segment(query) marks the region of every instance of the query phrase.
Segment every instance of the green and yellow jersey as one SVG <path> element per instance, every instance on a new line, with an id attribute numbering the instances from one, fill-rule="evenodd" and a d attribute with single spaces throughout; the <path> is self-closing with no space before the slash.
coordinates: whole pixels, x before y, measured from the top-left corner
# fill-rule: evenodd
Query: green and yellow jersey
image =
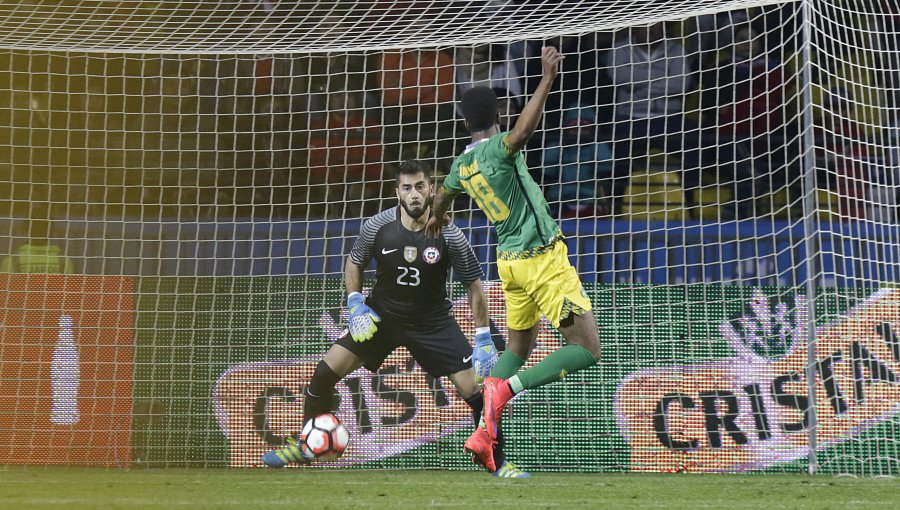
<path id="1" fill-rule="evenodd" d="M 561 230 L 550 214 L 548 205 L 540 189 L 528 172 L 524 157 L 520 150 L 511 154 L 507 143 L 508 131 L 470 144 L 461 155 L 456 158 L 443 184 L 445 191 L 452 194 L 465 192 L 472 197 L 496 229 L 498 240 L 498 259 L 507 260 L 531 257 L 543 253 L 562 236 Z"/>

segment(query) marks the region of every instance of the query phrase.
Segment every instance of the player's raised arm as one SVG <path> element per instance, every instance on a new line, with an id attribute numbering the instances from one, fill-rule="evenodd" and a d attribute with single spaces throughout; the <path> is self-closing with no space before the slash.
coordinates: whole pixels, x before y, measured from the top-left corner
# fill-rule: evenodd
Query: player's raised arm
<path id="1" fill-rule="evenodd" d="M 559 64 L 564 57 L 555 47 L 544 47 L 542 50 L 541 59 L 543 74 L 539 84 L 519 115 L 514 127 L 508 134 L 507 143 L 510 153 L 517 152 L 525 147 L 536 129 L 541 118 L 548 95 L 559 70 Z"/>

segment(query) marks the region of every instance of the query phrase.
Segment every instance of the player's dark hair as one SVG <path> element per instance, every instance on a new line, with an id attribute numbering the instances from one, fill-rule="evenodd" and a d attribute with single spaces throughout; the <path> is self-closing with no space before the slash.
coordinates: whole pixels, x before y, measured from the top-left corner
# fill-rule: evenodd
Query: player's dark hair
<path id="1" fill-rule="evenodd" d="M 397 169 L 395 179 L 396 184 L 399 186 L 399 180 L 402 175 L 415 175 L 420 173 L 424 174 L 426 181 L 430 183 L 431 179 L 430 170 L 423 161 L 414 159 L 407 159 L 400 163 Z"/>
<path id="2" fill-rule="evenodd" d="M 487 130 L 495 124 L 498 112 L 499 104 L 497 97 L 493 89 L 486 87 L 474 87 L 464 92 L 461 102 L 462 110 L 470 132 Z"/>

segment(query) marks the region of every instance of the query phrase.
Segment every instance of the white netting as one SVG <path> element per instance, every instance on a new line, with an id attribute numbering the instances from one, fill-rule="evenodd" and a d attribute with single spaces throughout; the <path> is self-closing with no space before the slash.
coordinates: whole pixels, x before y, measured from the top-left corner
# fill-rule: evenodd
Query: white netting
<path id="1" fill-rule="evenodd" d="M 543 37 L 621 27 L 650 20 L 682 18 L 686 16 L 777 3 L 721 0 L 649 2 L 645 1 L 579 2 L 432 1 L 315 1 L 281 2 L 274 0 L 254 1 L 111 2 L 97 1 L 28 2 L 22 1 L 0 5 L 0 47 L 70 51 L 251 54 L 281 52 L 318 53 L 332 51 L 465 44 L 477 42 Z"/>
<path id="2" fill-rule="evenodd" d="M 189 465 L 258 465 L 259 454 L 298 427 L 301 392 L 324 348 L 340 334 L 343 262 L 364 218 L 394 204 L 393 171 L 403 158 L 426 159 L 440 177 L 469 140 L 456 101 L 472 85 L 490 85 L 502 97 L 501 125 L 508 128 L 540 79 L 539 48 L 554 43 L 567 55 L 525 159 L 568 239 L 570 255 L 596 307 L 604 348 L 602 371 L 578 374 L 579 381 L 535 391 L 519 401 L 509 434 L 512 457 L 530 467 L 568 470 L 800 470 L 810 458 L 828 472 L 897 474 L 896 408 L 900 353 L 896 336 L 898 144 L 898 8 L 890 2 L 668 2 L 6 2 L 0 5 L 0 220 L 5 296 L 0 364 L 1 400 L 10 411 L 0 416 L 0 442 L 3 462 Z M 392 467 L 468 467 L 458 450 L 469 417 L 448 381 L 434 381 L 401 352 L 374 375 L 359 371 L 340 384 L 341 415 L 354 437 L 345 461 Z M 455 217 L 484 263 L 492 318 L 504 330 L 492 230 L 474 203 L 464 196 L 455 203 Z M 72 397 L 52 384 L 80 375 L 78 423 L 51 423 L 53 397 Z M 539 359 L 558 344 L 548 329 L 540 336 Z M 807 358 L 810 322 L 819 326 L 814 357 Z M 468 334 L 473 326 L 462 298 L 456 311 Z M 68 271 L 79 275 L 26 276 L 21 273 Z M 73 335 L 81 369 L 70 368 Z M 809 457 L 810 430 L 816 430 L 817 454 Z"/>

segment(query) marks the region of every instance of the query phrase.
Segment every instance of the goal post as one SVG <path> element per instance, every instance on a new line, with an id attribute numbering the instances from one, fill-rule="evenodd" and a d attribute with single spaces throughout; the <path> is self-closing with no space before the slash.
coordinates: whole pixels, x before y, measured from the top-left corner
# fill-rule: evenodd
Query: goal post
<path id="1" fill-rule="evenodd" d="M 899 9 L 880 0 L 581 2 L 501 1 L 211 2 L 181 1 L 6 3 L 0 6 L 0 281 L 0 463 L 259 467 L 261 455 L 301 428 L 302 394 L 316 363 L 345 326 L 343 263 L 365 218 L 396 203 L 393 172 L 404 158 L 425 159 L 438 183 L 469 139 L 457 102 L 466 88 L 486 84 L 499 95 L 501 127 L 509 128 L 541 78 L 540 47 L 555 44 L 566 57 L 524 158 L 560 225 L 601 327 L 600 365 L 516 398 L 506 424 L 508 457 L 529 469 L 551 471 L 792 472 L 897 476 L 900 463 L 900 366 L 897 199 L 900 165 Z M 375 373 L 358 370 L 337 385 L 338 414 L 351 430 L 351 446 L 335 467 L 472 469 L 460 446 L 472 427 L 470 414 L 448 380 L 430 378 L 402 348 Z M 457 199 L 452 213 L 483 265 L 492 322 L 505 334 L 504 302 L 497 272 L 494 229 L 466 196 Z M 451 282 L 454 313 L 468 336 L 475 330 L 463 288 Z M 531 364 L 561 345 L 560 335 L 544 323 Z"/>

